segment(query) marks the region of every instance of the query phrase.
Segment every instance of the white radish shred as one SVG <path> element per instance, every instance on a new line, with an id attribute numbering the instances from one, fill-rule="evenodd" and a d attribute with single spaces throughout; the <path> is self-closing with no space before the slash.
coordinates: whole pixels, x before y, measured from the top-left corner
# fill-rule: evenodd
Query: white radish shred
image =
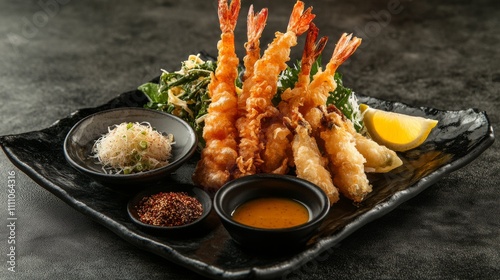
<path id="1" fill-rule="evenodd" d="M 134 123 L 122 123 L 112 128 L 108 128 L 108 133 L 100 137 L 94 144 L 92 151 L 93 155 L 103 167 L 104 172 L 109 173 L 122 173 L 126 174 L 133 173 L 155 169 L 167 165 L 171 156 L 172 149 L 170 145 L 174 144 L 173 134 L 164 135 L 153 129 L 149 123 L 145 122 L 140 123 L 136 122 Z"/>

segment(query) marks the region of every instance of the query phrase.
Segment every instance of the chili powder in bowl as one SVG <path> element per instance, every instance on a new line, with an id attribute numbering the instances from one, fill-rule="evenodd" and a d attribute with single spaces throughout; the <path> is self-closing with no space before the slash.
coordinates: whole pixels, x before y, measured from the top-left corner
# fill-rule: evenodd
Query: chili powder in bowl
<path id="1" fill-rule="evenodd" d="M 184 184 L 178 185 L 158 185 L 147 189 L 134 196 L 128 203 L 127 209 L 132 222 L 146 230 L 157 233 L 165 233 L 169 232 L 184 233 L 191 231 L 195 227 L 199 227 L 212 210 L 212 202 L 210 196 L 203 190 L 192 185 Z"/>

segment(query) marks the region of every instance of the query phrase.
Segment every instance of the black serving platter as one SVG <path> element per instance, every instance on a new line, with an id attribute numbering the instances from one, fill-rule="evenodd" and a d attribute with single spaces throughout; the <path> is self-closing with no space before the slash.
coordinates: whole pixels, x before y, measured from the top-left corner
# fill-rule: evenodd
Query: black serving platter
<path id="1" fill-rule="evenodd" d="M 382 216 L 430 186 L 447 174 L 464 166 L 477 157 L 494 142 L 493 130 L 486 113 L 473 109 L 457 111 L 445 111 L 429 108 L 415 108 L 401 103 L 360 96 L 359 101 L 375 108 L 438 119 L 439 123 L 424 144 L 417 148 L 400 154 L 404 164 L 390 173 L 369 176 L 374 189 L 364 202 L 355 206 L 345 198 L 333 206 L 318 232 L 303 250 L 294 253 L 256 255 L 243 249 L 235 243 L 214 215 L 208 216 L 209 229 L 204 235 L 184 238 L 170 238 L 153 235 L 144 231 L 130 220 L 127 214 L 127 202 L 135 193 L 108 188 L 72 168 L 64 159 L 63 144 L 66 134 L 79 120 L 91 114 L 104 110 L 120 107 L 142 107 L 148 100 L 140 91 L 129 91 L 118 96 L 102 106 L 78 110 L 69 116 L 58 121 L 46 129 L 20 134 L 0 137 L 0 144 L 11 162 L 36 182 L 74 208 L 103 225 L 130 243 L 207 277 L 223 279 L 268 278 L 281 276 L 312 259 L 342 240 L 364 225 Z M 169 183 L 192 184 L 191 176 L 198 157 L 196 156 L 164 180 Z"/>

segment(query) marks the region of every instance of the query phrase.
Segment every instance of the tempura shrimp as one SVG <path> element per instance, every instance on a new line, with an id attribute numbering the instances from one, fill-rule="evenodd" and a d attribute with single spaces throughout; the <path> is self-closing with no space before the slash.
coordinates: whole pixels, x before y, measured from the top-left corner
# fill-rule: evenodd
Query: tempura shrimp
<path id="1" fill-rule="evenodd" d="M 306 119 L 315 133 L 314 136 L 321 140 L 327 156 L 329 160 L 329 169 L 335 186 L 347 197 L 357 202 L 363 200 L 367 193 L 371 192 L 371 187 L 364 171 L 365 158 L 359 152 L 356 148 L 355 143 L 354 136 L 344 128 L 344 120 L 340 117 L 344 114 L 329 113 L 326 109 L 326 102 L 330 92 L 335 90 L 336 86 L 334 75 L 337 69 L 347 58 L 351 56 L 360 44 L 361 40 L 351 35 L 343 34 L 339 40 L 334 50 L 332 57 L 326 66 L 325 71 L 319 72 L 313 77 L 313 81 L 310 83 L 304 99 L 304 105 L 301 109 Z"/>
<path id="2" fill-rule="evenodd" d="M 356 38 L 351 35 L 343 34 L 337 44 L 331 59 L 324 72 L 319 72 L 314 78 L 310 86 L 311 95 L 306 99 L 303 111 L 306 112 L 306 119 L 310 122 L 313 127 L 317 127 L 323 115 L 317 106 L 324 106 L 330 92 L 335 91 L 336 85 L 333 77 L 338 67 L 354 53 L 361 43 L 361 39 Z M 365 167 L 365 172 L 387 172 L 401 165 L 402 162 L 394 151 L 387 148 L 356 132 L 351 122 L 347 120 L 343 123 L 343 127 L 349 131 L 354 137 L 357 149 L 363 156 L 366 160 Z"/>
<path id="3" fill-rule="evenodd" d="M 319 122 L 323 114 L 317 110 L 317 107 L 326 105 L 326 102 L 330 92 L 334 91 L 337 86 L 334 77 L 336 71 L 340 65 L 344 62 L 354 53 L 361 43 L 361 39 L 344 33 L 337 43 L 332 56 L 330 60 L 327 64 L 324 71 L 320 71 L 314 76 L 312 81 L 309 86 L 309 92 L 305 99 L 302 111 L 305 117 L 314 128 L 320 126 Z"/>
<path id="4" fill-rule="evenodd" d="M 335 73 L 339 66 L 349 58 L 361 44 L 361 39 L 344 33 L 337 43 L 332 56 L 330 60 L 327 64 L 324 71 L 319 71 L 313 78 L 313 80 L 310 85 L 311 94 L 306 103 L 306 109 L 318 106 L 325 105 L 330 91 L 335 90 L 336 86 L 334 78 Z"/>
<path id="5" fill-rule="evenodd" d="M 282 93 L 281 97 L 281 101 L 277 108 L 288 118 L 290 118 L 291 123 L 294 127 L 302 116 L 300 112 L 299 109 L 303 104 L 304 98 L 307 94 L 308 88 L 310 81 L 310 74 L 313 64 L 322 52 L 328 40 L 328 37 L 323 37 L 316 43 L 318 36 L 319 30 L 314 23 L 311 22 L 307 35 L 301 60 L 300 72 L 296 83 L 293 88 L 294 89 L 289 88 Z"/>
<path id="6" fill-rule="evenodd" d="M 265 26 L 267 20 L 268 12 L 266 8 L 262 9 L 257 15 L 253 11 L 253 6 L 251 4 L 247 19 L 247 41 L 245 44 L 246 54 L 243 59 L 245 68 L 243 79 L 244 83 L 241 92 L 238 97 L 238 115 L 243 117 L 246 113 L 246 102 L 250 94 L 250 90 L 253 86 L 253 80 L 251 79 L 255 63 L 260 57 L 260 38 Z M 236 122 L 237 130 L 246 125 L 246 119 L 239 117 Z M 236 169 L 233 175 L 238 178 L 243 173 L 238 169 Z"/>
<path id="7" fill-rule="evenodd" d="M 356 148 L 355 143 L 354 136 L 343 128 L 344 116 L 335 106 L 330 105 L 327 112 L 326 107 L 320 107 L 323 109 L 322 128 L 319 135 L 323 141 L 325 150 L 329 160 L 329 167 L 335 186 L 339 188 L 340 192 L 345 196 L 355 202 L 360 202 L 364 199 L 366 195 L 372 191 L 372 187 L 370 184 L 364 171 L 365 158 L 361 154 Z"/>
<path id="8" fill-rule="evenodd" d="M 298 76 L 298 80 L 293 89 L 289 88 L 281 95 L 281 101 L 278 106 L 279 110 L 283 117 L 288 119 L 286 126 L 283 122 L 281 118 L 271 118 L 269 126 L 264 126 L 266 144 L 262 155 L 263 163 L 261 167 L 262 172 L 283 174 L 287 172 L 289 166 L 293 166 L 293 157 L 291 149 L 292 133 L 289 128 L 293 128 L 297 126 L 298 121 L 302 118 L 298 110 L 301 104 L 303 92 L 307 87 L 310 81 L 310 72 L 313 63 L 321 53 L 327 41 L 326 37 L 321 38 L 317 45 L 316 40 L 318 36 L 319 29 L 311 22 L 307 35 L 302 57 L 301 62 L 301 71 Z"/>
<path id="9" fill-rule="evenodd" d="M 275 117 L 266 119 L 262 127 L 265 145 L 261 153 L 262 163 L 260 167 L 262 173 L 285 174 L 289 171 L 289 167 L 293 164 L 293 158 L 291 146 L 291 142 L 293 135 L 289 128 L 283 123 L 283 119 L 281 113 Z"/>
<path id="10" fill-rule="evenodd" d="M 322 157 L 316 141 L 314 137 L 311 137 L 309 130 L 307 127 L 307 123 L 299 122 L 295 129 L 295 132 L 292 144 L 294 160 L 296 168 L 296 173 L 297 177 L 307 180 L 315 184 L 321 188 L 329 198 L 330 204 L 333 204 L 339 200 L 339 193 L 332 180 L 332 176 L 326 167 L 328 160 Z"/>
<path id="11" fill-rule="evenodd" d="M 331 175 L 326 166 L 328 161 L 322 156 L 316 141 L 310 134 L 311 130 L 309 123 L 303 119 L 303 117 L 299 111 L 303 99 L 306 94 L 310 80 L 310 73 L 313 63 L 321 53 L 325 46 L 327 41 L 327 37 L 322 37 L 316 45 L 316 40 L 318 36 L 318 29 L 312 22 L 311 24 L 306 39 L 303 53 L 301 61 L 301 72 L 299 73 L 298 80 L 293 89 L 287 89 L 282 95 L 282 100 L 279 105 L 280 109 L 286 114 L 286 120 L 294 132 L 294 137 L 292 143 L 293 159 L 297 176 L 307 180 L 319 186 L 327 195 L 332 205 L 339 200 L 339 194 L 337 188 L 334 186 Z"/>
<path id="12" fill-rule="evenodd" d="M 266 50 L 261 58 L 254 65 L 254 73 L 251 78 L 245 81 L 243 87 L 248 83 L 252 84 L 249 95 L 245 103 L 245 113 L 237 123 L 240 138 L 238 164 L 238 168 L 241 176 L 257 173 L 262 162 L 261 156 L 261 152 L 264 148 L 261 140 L 262 136 L 262 122 L 264 118 L 276 116 L 278 110 L 272 105 L 272 99 L 276 92 L 278 77 L 281 72 L 287 68 L 286 62 L 289 61 L 290 49 L 297 44 L 297 37 L 309 29 L 309 24 L 315 16 L 311 12 L 311 7 L 304 11 L 304 3 L 298 0 L 293 9 L 287 29 L 286 33 L 277 32 L 276 37 Z"/>
<path id="13" fill-rule="evenodd" d="M 237 140 L 238 134 L 234 124 L 237 118 L 237 97 L 235 83 L 238 73 L 237 69 L 239 62 L 235 52 L 234 36 L 234 32 L 240 7 L 240 0 L 233 0 L 229 6 L 226 0 L 219 0 L 218 7 L 218 13 L 222 35 L 217 47 L 219 51 L 216 70 L 212 77 L 208 90 L 211 100 L 208 111 L 203 132 L 203 137 L 207 143 L 201 154 L 201 158 L 196 167 L 193 176 L 193 181 L 211 191 L 216 190 L 229 180 L 231 179 L 231 172 L 235 167 L 238 154 Z"/>

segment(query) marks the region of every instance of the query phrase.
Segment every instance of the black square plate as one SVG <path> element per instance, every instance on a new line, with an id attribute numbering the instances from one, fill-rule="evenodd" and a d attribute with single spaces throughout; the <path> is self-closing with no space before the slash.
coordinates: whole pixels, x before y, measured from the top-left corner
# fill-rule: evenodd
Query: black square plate
<path id="1" fill-rule="evenodd" d="M 405 164 L 387 174 L 369 175 L 374 189 L 364 202 L 356 206 L 345 199 L 334 205 L 319 231 L 302 251 L 279 255 L 271 254 L 264 256 L 243 250 L 231 240 L 215 215 L 208 216 L 208 226 L 205 233 L 183 238 L 153 235 L 144 231 L 129 220 L 127 213 L 127 202 L 135 193 L 108 188 L 72 168 L 64 159 L 63 142 L 67 133 L 75 123 L 92 113 L 118 107 L 142 107 L 148 100 L 140 91 L 129 91 L 118 96 L 102 106 L 78 110 L 69 116 L 58 121 L 46 129 L 15 135 L 0 136 L 0 144 L 11 161 L 37 183 L 73 207 L 106 227 L 128 242 L 205 276 L 213 278 L 236 279 L 251 277 L 269 278 L 279 276 L 305 263 L 342 240 L 362 226 L 382 216 L 428 187 L 447 174 L 471 162 L 494 142 L 493 130 L 486 114 L 475 109 L 456 111 L 445 111 L 429 108 L 417 108 L 396 102 L 390 102 L 368 97 L 360 96 L 359 101 L 375 108 L 438 119 L 439 123 L 424 144 L 415 149 L 399 154 Z M 191 183 L 191 176 L 198 157 L 195 156 L 162 183 Z"/>

